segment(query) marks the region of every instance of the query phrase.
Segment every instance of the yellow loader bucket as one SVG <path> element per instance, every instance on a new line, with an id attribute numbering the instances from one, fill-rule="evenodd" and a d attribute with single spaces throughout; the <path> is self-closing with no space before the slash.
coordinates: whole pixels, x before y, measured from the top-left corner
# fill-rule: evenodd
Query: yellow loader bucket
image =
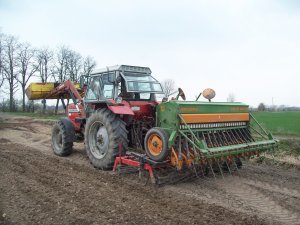
<path id="1" fill-rule="evenodd" d="M 29 100 L 48 99 L 56 99 L 60 97 L 57 95 L 49 95 L 51 91 L 52 91 L 61 83 L 55 83 L 51 82 L 53 83 L 32 83 L 28 86 L 26 90 L 26 94 Z M 64 99 L 69 99 L 71 98 L 68 93 L 63 96 Z M 76 89 L 80 89 L 80 85 L 78 84 L 74 84 L 76 88 Z"/>

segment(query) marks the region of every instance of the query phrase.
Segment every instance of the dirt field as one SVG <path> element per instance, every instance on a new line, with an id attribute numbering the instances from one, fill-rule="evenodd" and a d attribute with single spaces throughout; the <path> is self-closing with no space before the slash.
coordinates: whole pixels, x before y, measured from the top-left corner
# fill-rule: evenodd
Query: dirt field
<path id="1" fill-rule="evenodd" d="M 300 170 L 295 168 L 286 169 L 249 162 L 245 163 L 243 168 L 238 175 L 233 176 L 227 175 L 224 179 L 202 178 L 192 182 L 156 187 L 150 185 L 144 186 L 135 175 L 125 176 L 119 176 L 112 173 L 94 169 L 90 164 L 86 156 L 83 144 L 76 144 L 74 152 L 71 156 L 63 158 L 53 155 L 50 143 L 50 137 L 51 125 L 35 121 L 30 118 L 18 118 L 5 116 L 0 114 L 0 224 L 224 224 L 300 224 Z"/>

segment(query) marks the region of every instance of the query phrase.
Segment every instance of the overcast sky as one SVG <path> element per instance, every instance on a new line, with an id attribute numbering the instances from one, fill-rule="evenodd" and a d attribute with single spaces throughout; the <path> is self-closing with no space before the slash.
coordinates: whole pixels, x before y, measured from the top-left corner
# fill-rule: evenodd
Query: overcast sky
<path id="1" fill-rule="evenodd" d="M 214 88 L 217 94 L 214 101 L 225 101 L 230 93 L 234 93 L 237 100 L 256 107 L 261 101 L 271 106 L 273 97 L 275 105 L 300 106 L 300 1 L 294 0 L 249 0 L 215 1 L 211 0 L 203 1 L 178 1 L 174 0 L 166 1 L 153 1 L 140 0 L 134 1 L 122 0 L 118 1 L 110 0 L 103 1 L 95 0 L 53 0 L 49 1 L 29 0 L 0 0 L 0 26 L 3 33 L 15 35 L 22 41 L 27 41 L 37 47 L 48 46 L 52 48 L 65 44 L 84 55 L 90 55 L 96 59 L 98 68 L 119 64 L 125 64 L 143 66 L 149 66 L 157 79 L 172 78 L 186 93 L 188 100 L 194 100 L 196 95 L 206 87 Z"/>

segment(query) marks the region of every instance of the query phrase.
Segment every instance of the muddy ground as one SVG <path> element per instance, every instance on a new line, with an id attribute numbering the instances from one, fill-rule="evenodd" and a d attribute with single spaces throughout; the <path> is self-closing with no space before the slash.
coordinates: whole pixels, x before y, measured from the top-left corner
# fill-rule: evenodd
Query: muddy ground
<path id="1" fill-rule="evenodd" d="M 13 117 L 0 114 L 0 224 L 224 224 L 300 224 L 300 169 L 293 167 L 288 169 L 280 166 L 261 164 L 253 162 L 245 162 L 242 170 L 233 176 L 226 175 L 225 179 L 201 178 L 190 182 L 158 187 L 141 183 L 136 175 L 127 175 L 118 176 L 111 172 L 96 170 L 90 164 L 86 156 L 83 144 L 76 144 L 72 155 L 68 157 L 58 157 L 53 154 L 50 143 L 51 124 L 38 121 L 25 117 Z"/>

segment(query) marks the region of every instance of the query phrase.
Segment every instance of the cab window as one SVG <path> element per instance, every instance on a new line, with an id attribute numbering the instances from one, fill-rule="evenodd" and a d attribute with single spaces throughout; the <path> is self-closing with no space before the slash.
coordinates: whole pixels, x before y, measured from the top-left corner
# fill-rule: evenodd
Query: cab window
<path id="1" fill-rule="evenodd" d="M 137 92 L 142 93 L 140 92 L 156 93 L 160 93 L 164 92 L 162 90 L 161 84 L 150 75 L 149 74 L 133 73 L 124 72 L 122 75 L 125 80 L 127 87 L 127 91 L 130 92 Z"/>
<path id="2" fill-rule="evenodd" d="M 100 92 L 99 92 L 101 87 L 99 77 L 92 77 L 91 80 L 90 84 L 88 88 L 87 94 L 86 95 L 86 99 L 92 100 L 96 100 L 100 98 Z"/>
<path id="3" fill-rule="evenodd" d="M 102 98 L 108 99 L 112 99 L 114 96 L 114 87 L 113 83 L 109 80 L 109 76 L 113 76 L 114 74 L 114 72 L 110 72 L 108 75 L 108 73 L 104 73 L 101 77 L 102 83 L 102 88 L 103 92 L 102 94 Z"/>

